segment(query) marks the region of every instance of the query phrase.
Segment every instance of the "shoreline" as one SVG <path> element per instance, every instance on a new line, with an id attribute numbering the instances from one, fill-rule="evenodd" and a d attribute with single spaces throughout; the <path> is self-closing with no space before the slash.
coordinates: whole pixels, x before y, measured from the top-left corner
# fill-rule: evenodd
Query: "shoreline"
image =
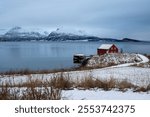
<path id="1" fill-rule="evenodd" d="M 1 71 L 0 70 L 0 75 L 22 75 L 37 74 L 46 74 L 53 73 L 64 72 L 79 71 L 90 70 L 99 69 L 111 67 L 113 68 L 114 67 L 120 67 L 118 66 L 123 67 L 124 65 L 127 66 L 137 66 L 136 64 L 144 63 L 142 62 L 138 62 L 140 63 L 136 63 L 120 64 L 116 64 L 104 66 L 100 66 L 88 67 L 84 66 L 81 64 L 80 63 L 78 67 L 63 68 L 59 69 L 49 69 L 37 70 L 25 69 L 17 70 L 13 70 L 3 71 L 5 72 Z M 144 55 L 145 56 L 150 60 L 150 55 L 146 55 L 148 54 Z M 140 54 L 137 55 L 140 56 Z M 141 58 L 143 56 L 142 54 Z M 140 65 L 138 66 L 139 68 L 140 66 Z"/>

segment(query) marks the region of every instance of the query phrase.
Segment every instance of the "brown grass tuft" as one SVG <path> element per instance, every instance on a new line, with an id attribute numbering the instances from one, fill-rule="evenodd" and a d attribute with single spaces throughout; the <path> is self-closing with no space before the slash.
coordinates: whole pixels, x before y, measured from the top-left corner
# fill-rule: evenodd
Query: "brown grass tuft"
<path id="1" fill-rule="evenodd" d="M 64 90 L 72 88 L 74 83 L 73 84 L 73 80 L 72 82 L 71 79 L 69 75 L 68 76 L 64 76 L 64 75 L 62 72 L 60 75 L 56 75 L 56 76 L 50 79 L 50 86 L 58 89 L 63 89 Z"/>
<path id="2" fill-rule="evenodd" d="M 135 88 L 136 86 L 126 80 L 122 80 L 124 81 L 118 82 L 117 87 L 120 89 L 118 90 L 125 91 L 128 89 Z"/>
<path id="3" fill-rule="evenodd" d="M 69 75 L 65 74 L 63 72 L 59 74 L 54 74 L 53 77 L 48 79 L 49 80 L 44 80 L 36 78 L 32 78 L 30 74 L 29 77 L 28 75 L 29 79 L 27 82 L 18 84 L 14 84 L 16 83 L 11 81 L 7 83 L 1 83 L 0 88 L 0 100 L 55 100 L 62 99 L 62 90 L 66 90 L 71 89 L 75 87 L 77 88 L 88 89 L 98 88 L 102 89 L 106 91 L 110 90 L 114 88 L 118 88 L 121 91 L 125 91 L 128 89 L 133 89 L 135 93 L 136 92 L 146 92 L 150 90 L 150 84 L 146 87 L 138 87 L 135 85 L 126 80 L 120 81 L 118 81 L 112 78 L 105 80 L 98 79 L 94 78 L 91 74 L 87 76 L 86 76 L 82 79 L 77 80 L 77 81 L 71 78 Z"/>

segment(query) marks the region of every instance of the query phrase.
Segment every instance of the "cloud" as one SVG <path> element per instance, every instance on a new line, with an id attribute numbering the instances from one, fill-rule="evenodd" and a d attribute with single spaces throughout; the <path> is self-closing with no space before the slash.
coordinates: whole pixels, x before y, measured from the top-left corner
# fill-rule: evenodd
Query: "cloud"
<path id="1" fill-rule="evenodd" d="M 124 0 L 126 1 L 118 0 L 73 0 L 75 1 L 69 0 L 12 0 L 14 1 L 6 0 L 0 0 L 0 24 L 2 28 L 16 26 L 16 25 L 20 26 L 43 27 L 66 27 L 74 28 L 84 30 L 89 33 L 95 35 L 107 37 L 108 36 L 116 38 L 120 38 L 128 36 L 135 37 L 137 38 L 136 34 L 138 34 L 141 39 L 149 40 L 150 34 L 147 34 L 147 30 L 150 29 L 150 6 L 149 8 L 150 0 Z M 139 32 L 142 32 L 141 35 L 139 35 Z"/>

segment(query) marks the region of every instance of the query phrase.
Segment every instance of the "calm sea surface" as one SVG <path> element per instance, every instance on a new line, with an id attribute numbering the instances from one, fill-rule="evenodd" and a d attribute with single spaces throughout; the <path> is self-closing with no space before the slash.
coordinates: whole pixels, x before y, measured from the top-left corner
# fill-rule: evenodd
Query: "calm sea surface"
<path id="1" fill-rule="evenodd" d="M 91 55 L 96 54 L 97 50 L 97 48 L 103 43 L 101 42 L 0 42 L 0 72 L 12 70 L 17 70 L 28 69 L 35 70 L 50 69 L 54 69 L 72 67 L 74 66 L 73 61 L 73 55 L 76 53 L 82 53 L 87 55 Z M 143 53 L 150 54 L 150 43 L 144 43 L 136 42 L 138 43 L 132 42 L 117 42 L 119 43 L 115 43 L 118 47 L 123 49 L 124 52 L 126 52 L 133 53 L 131 52 L 139 53 Z"/>

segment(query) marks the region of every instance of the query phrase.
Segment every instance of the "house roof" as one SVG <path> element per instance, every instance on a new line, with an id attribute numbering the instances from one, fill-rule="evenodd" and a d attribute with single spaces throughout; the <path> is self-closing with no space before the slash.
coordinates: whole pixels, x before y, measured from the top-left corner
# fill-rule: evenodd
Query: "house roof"
<path id="1" fill-rule="evenodd" d="M 113 45 L 114 44 L 103 44 L 97 49 L 110 49 Z"/>
<path id="2" fill-rule="evenodd" d="M 74 56 L 86 56 L 83 54 L 74 54 Z"/>

